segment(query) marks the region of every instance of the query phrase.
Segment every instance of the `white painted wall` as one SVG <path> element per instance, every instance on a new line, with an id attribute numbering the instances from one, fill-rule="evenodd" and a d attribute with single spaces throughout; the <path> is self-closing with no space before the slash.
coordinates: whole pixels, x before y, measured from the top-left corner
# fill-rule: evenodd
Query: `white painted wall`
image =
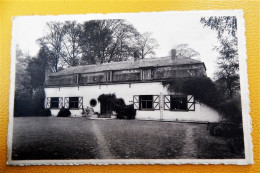
<path id="1" fill-rule="evenodd" d="M 159 82 L 154 82 L 150 83 L 135 83 L 130 85 L 128 84 L 101 85 L 71 87 L 49 88 L 45 88 L 46 97 L 83 97 L 83 105 L 85 109 L 88 105 L 90 108 L 90 99 L 96 99 L 102 94 L 115 94 L 117 98 L 123 98 L 126 104 L 132 104 L 133 99 L 133 95 L 160 95 L 160 93 L 165 94 L 165 95 L 169 94 L 166 88 Z M 220 117 L 217 112 L 203 104 L 196 104 L 195 111 L 188 111 L 184 112 L 180 111 L 176 112 L 173 111 L 163 110 L 163 120 L 167 120 L 192 121 L 218 121 Z M 152 111 L 144 111 L 138 110 L 136 116 L 137 119 L 160 119 L 160 110 Z M 72 117 L 81 116 L 82 109 L 77 110 L 70 110 L 72 114 Z M 99 103 L 93 108 L 95 112 L 100 112 L 100 103 Z M 59 109 L 51 109 L 53 116 L 57 116 Z"/>

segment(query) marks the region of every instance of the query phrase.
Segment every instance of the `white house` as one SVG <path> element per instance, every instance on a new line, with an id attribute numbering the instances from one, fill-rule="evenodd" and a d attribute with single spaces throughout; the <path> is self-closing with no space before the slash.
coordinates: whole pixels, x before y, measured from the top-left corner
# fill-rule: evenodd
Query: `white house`
<path id="1" fill-rule="evenodd" d="M 175 78 L 186 78 L 206 76 L 206 69 L 204 63 L 200 61 L 183 57 L 177 57 L 173 54 L 171 57 L 157 58 L 152 58 L 146 59 L 107 63 L 95 65 L 88 65 L 68 68 L 64 70 L 48 75 L 45 84 L 45 89 L 46 99 L 45 106 L 50 109 L 53 116 L 57 116 L 58 112 L 61 107 L 69 108 L 73 116 L 77 117 L 82 116 L 82 108 L 92 107 L 95 113 L 100 114 L 107 114 L 110 110 L 96 100 L 102 94 L 115 94 L 117 98 L 123 98 L 126 104 L 133 104 L 136 110 L 136 119 L 164 120 L 183 121 L 201 121 L 214 122 L 219 121 L 220 117 L 216 111 L 201 103 L 195 102 L 193 95 L 185 95 L 177 93 L 170 93 L 162 84 L 163 81 Z"/>

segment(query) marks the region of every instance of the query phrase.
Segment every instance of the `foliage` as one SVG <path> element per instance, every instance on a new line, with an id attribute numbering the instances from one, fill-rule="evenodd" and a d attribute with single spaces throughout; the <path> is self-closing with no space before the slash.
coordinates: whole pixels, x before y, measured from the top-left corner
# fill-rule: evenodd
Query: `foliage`
<path id="1" fill-rule="evenodd" d="M 112 105 L 112 109 L 118 114 L 116 115 L 118 119 L 135 119 L 136 111 L 134 108 L 133 104 L 129 105 L 126 105 L 123 99 L 122 98 L 118 98 L 114 100 Z"/>
<path id="2" fill-rule="evenodd" d="M 58 113 L 58 115 L 56 116 L 61 117 L 68 117 L 72 114 L 71 113 L 69 109 L 65 109 L 63 106 Z"/>
<path id="3" fill-rule="evenodd" d="M 29 59 L 28 65 L 26 69 L 27 72 L 30 77 L 30 84 L 32 89 L 35 89 L 43 86 L 45 79 L 45 71 L 48 66 L 49 66 L 48 61 L 49 56 L 49 52 L 47 48 L 48 47 L 42 47 L 39 51 L 37 57 Z"/>
<path id="4" fill-rule="evenodd" d="M 221 16 L 217 17 L 202 17 L 201 19 L 201 23 L 205 25 L 203 26 L 207 26 L 214 30 L 216 30 L 218 35 L 218 38 L 222 38 L 224 34 L 230 34 L 235 38 L 237 37 L 236 32 L 237 34 L 237 21 L 235 16 Z"/>
<path id="5" fill-rule="evenodd" d="M 115 94 L 103 94 L 98 97 L 98 101 L 102 103 L 100 104 L 108 104 L 110 105 L 112 110 L 116 112 L 116 115 L 118 119 L 135 119 L 136 111 L 134 108 L 133 104 L 127 106 L 122 98 L 116 98 Z"/>
<path id="6" fill-rule="evenodd" d="M 41 112 L 40 110 L 38 115 L 41 116 L 47 117 L 52 115 L 50 109 L 42 109 Z"/>
<path id="7" fill-rule="evenodd" d="M 221 16 L 217 17 L 209 17 L 205 18 L 205 17 L 201 18 L 201 23 L 210 28 L 217 31 L 217 36 L 219 40 L 220 44 L 220 45 L 215 48 L 219 53 L 219 56 L 217 62 L 219 68 L 217 72 L 216 73 L 216 78 L 219 83 L 225 91 L 225 94 L 230 98 L 234 96 L 234 92 L 239 90 L 240 89 L 239 82 L 239 76 L 238 72 L 239 68 L 238 54 L 237 35 L 236 36 L 237 30 L 237 20 L 235 16 Z"/>
<path id="8" fill-rule="evenodd" d="M 229 121 L 230 122 L 239 124 L 242 122 L 241 103 L 241 102 L 238 96 L 238 98 L 226 99 L 225 95 L 223 93 L 211 79 L 206 77 L 195 77 L 197 78 L 181 79 L 171 79 L 173 80 L 163 82 L 163 86 L 167 87 L 168 91 L 178 93 L 183 93 L 188 95 L 192 95 L 196 98 L 194 99 L 209 106 L 213 108 L 223 115 L 223 120 Z"/>
<path id="9" fill-rule="evenodd" d="M 174 48 L 176 51 L 177 58 L 179 55 L 179 57 L 183 57 L 190 58 L 195 57 L 200 55 L 199 52 L 198 52 L 192 48 L 190 48 L 188 44 L 180 44 L 174 47 Z"/>
<path id="10" fill-rule="evenodd" d="M 213 124 L 208 124 L 208 129 L 210 133 L 210 135 L 220 137 L 228 138 L 228 146 L 232 153 L 238 154 L 239 153 L 243 153 L 244 151 L 243 129 L 242 125 L 233 124 L 227 123 L 211 123 Z"/>
<path id="11" fill-rule="evenodd" d="M 43 86 L 42 86 L 38 88 L 33 90 L 33 95 L 31 99 L 32 103 L 31 102 L 32 107 L 32 111 L 33 115 L 34 115 L 38 116 L 40 111 L 44 110 L 45 109 L 44 106 L 45 94 Z"/>
<path id="12" fill-rule="evenodd" d="M 85 22 L 82 24 L 77 23 L 74 21 L 67 21 L 63 23 L 59 22 L 51 22 L 47 23 L 47 29 L 48 31 L 46 35 L 37 40 L 41 47 L 47 47 L 51 54 L 51 58 L 47 60 L 50 61 L 50 66 L 54 72 L 58 71 L 69 66 L 74 66 L 90 64 L 104 63 L 114 61 L 122 61 L 133 58 L 135 53 L 139 54 L 143 59 L 148 55 L 155 55 L 154 49 L 158 47 L 157 41 L 151 37 L 151 33 L 140 34 L 133 25 L 122 19 L 106 19 L 104 20 L 93 20 Z"/>
<path id="13" fill-rule="evenodd" d="M 83 54 L 82 61 L 83 64 L 92 64 L 108 62 L 115 61 L 123 61 L 127 59 L 132 56 L 133 52 L 135 49 L 135 42 L 136 38 L 139 34 L 133 26 L 129 23 L 124 20 L 120 19 L 109 19 L 107 20 L 94 20 L 86 22 L 83 24 L 79 42 Z"/>
<path id="14" fill-rule="evenodd" d="M 29 96 L 30 98 L 32 87 L 31 89 L 30 81 L 31 79 L 26 69 L 28 65 L 30 58 L 29 56 L 25 56 L 24 54 L 18 46 L 16 46 L 16 69 L 15 74 L 16 78 L 15 83 L 15 98 L 18 99 L 23 99 Z"/>

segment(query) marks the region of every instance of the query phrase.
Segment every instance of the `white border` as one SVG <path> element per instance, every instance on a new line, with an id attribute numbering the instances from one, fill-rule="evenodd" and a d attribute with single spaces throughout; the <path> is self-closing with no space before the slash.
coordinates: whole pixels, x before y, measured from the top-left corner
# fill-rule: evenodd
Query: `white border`
<path id="1" fill-rule="evenodd" d="M 241 92 L 243 127 L 244 132 L 245 154 L 245 159 L 106 159 L 74 160 L 21 160 L 19 161 L 11 160 L 12 143 L 13 131 L 13 114 L 14 102 L 15 80 L 15 72 L 16 54 L 15 47 L 14 30 L 15 26 L 13 25 L 12 35 L 11 56 L 11 66 L 10 70 L 11 74 L 10 94 L 9 99 L 9 117 L 8 136 L 8 140 L 7 165 L 17 165 L 21 166 L 36 165 L 81 165 L 85 164 L 94 165 L 127 164 L 145 164 L 143 165 L 152 164 L 160 164 L 164 165 L 175 164 L 223 164 L 227 165 L 229 164 L 244 165 L 253 164 L 253 148 L 251 134 L 252 129 L 251 124 L 251 119 L 249 115 L 250 110 L 249 103 L 250 105 L 248 84 L 247 67 L 246 43 L 245 32 L 245 23 L 242 10 L 209 10 L 207 11 L 177 11 L 157 12 L 160 13 L 179 14 L 186 13 L 193 14 L 198 13 L 204 16 L 237 16 L 237 22 L 238 48 L 240 71 L 240 76 Z M 98 18 L 117 18 L 119 13 L 113 13 L 111 14 L 87 14 L 91 16 L 95 15 Z M 84 15 L 60 15 L 55 18 L 63 17 L 67 17 L 69 21 L 69 19 L 73 19 L 73 16 L 80 16 L 84 17 Z M 130 15 L 134 13 L 121 13 L 119 14 Z M 156 11 L 151 13 L 157 13 Z M 45 16 L 39 16 L 42 17 L 47 17 Z"/>

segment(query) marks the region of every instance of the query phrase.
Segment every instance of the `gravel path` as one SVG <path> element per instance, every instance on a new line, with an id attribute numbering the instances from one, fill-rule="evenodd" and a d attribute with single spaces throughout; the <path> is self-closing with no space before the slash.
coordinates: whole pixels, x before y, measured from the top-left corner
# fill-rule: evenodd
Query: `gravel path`
<path id="1" fill-rule="evenodd" d="M 110 148 L 109 144 L 107 143 L 103 134 L 98 126 L 97 126 L 95 121 L 91 121 L 92 127 L 92 131 L 95 135 L 96 139 L 97 137 L 98 150 L 97 148 L 99 155 L 98 159 L 99 158 L 106 159 L 112 159 L 114 158 L 110 152 L 109 148 Z"/>

